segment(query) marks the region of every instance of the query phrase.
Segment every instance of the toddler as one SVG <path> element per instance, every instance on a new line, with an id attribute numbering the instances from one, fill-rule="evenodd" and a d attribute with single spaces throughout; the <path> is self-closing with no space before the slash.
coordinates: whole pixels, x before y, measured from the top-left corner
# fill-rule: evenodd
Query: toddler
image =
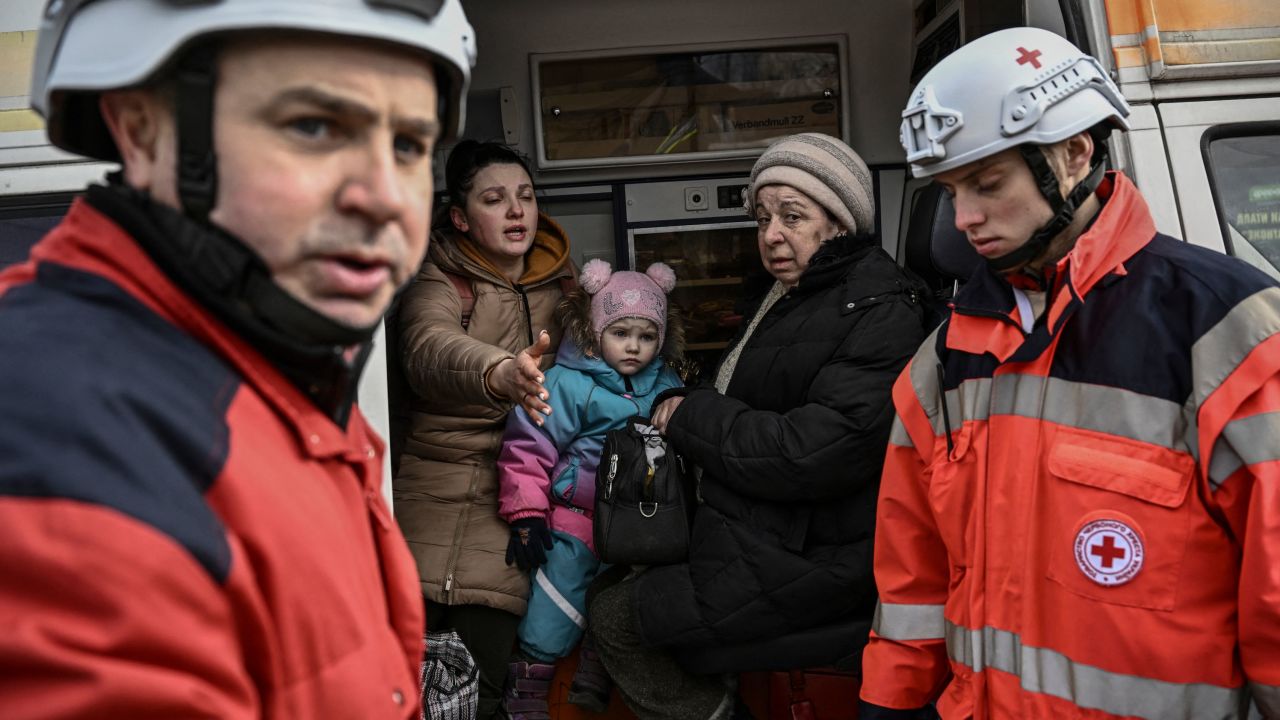
<path id="1" fill-rule="evenodd" d="M 681 361 L 683 336 L 677 316 L 669 316 L 667 295 L 675 286 L 674 272 L 662 262 L 650 266 L 645 272 L 615 271 L 603 260 L 592 260 L 583 267 L 579 290 L 567 295 L 555 313 L 565 330 L 555 364 L 544 376 L 551 414 L 534 418 L 520 411 L 510 413 L 498 465 L 500 490 L 499 513 L 512 527 L 506 560 L 532 572 L 530 604 L 518 630 L 519 655 L 511 666 L 504 706 L 515 720 L 540 720 L 548 717 L 547 694 L 555 660 L 567 655 L 584 636 L 586 589 L 601 567 L 593 547 L 592 521 L 596 471 L 606 432 L 623 427 L 630 416 L 649 416 L 653 400 L 662 392 L 682 384 L 669 364 Z M 606 706 L 610 684 L 589 639 L 585 640 L 569 700 L 600 713 Z"/>

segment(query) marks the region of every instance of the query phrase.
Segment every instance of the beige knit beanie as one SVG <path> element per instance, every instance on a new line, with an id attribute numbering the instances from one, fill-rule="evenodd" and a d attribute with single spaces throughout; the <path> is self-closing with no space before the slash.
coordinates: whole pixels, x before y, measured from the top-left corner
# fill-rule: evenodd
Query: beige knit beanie
<path id="1" fill-rule="evenodd" d="M 754 165 L 750 178 L 745 204 L 749 213 L 753 215 L 758 188 L 772 184 L 789 185 L 806 194 L 825 208 L 852 234 L 871 232 L 874 226 L 873 184 L 869 170 L 860 156 L 841 140 L 818 133 L 804 133 L 778 139 L 769 145 Z"/>

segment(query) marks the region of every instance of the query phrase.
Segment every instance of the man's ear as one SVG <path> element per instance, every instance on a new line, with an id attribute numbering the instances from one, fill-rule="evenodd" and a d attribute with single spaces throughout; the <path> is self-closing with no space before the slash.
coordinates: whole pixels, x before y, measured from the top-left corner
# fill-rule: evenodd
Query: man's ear
<path id="1" fill-rule="evenodd" d="M 469 224 L 466 218 L 464 211 L 460 208 L 456 206 L 451 206 L 449 212 L 451 221 L 455 228 L 460 232 L 465 234 L 469 229 Z"/>
<path id="2" fill-rule="evenodd" d="M 1076 134 L 1065 141 L 1066 157 L 1065 156 L 1067 174 L 1077 182 L 1085 177 L 1090 170 L 1094 148 L 1094 141 L 1089 132 L 1085 131 Z"/>
<path id="3" fill-rule="evenodd" d="M 130 89 L 104 92 L 99 99 L 99 109 L 120 154 L 126 182 L 138 190 L 153 191 L 161 171 L 158 166 L 166 158 L 161 146 L 165 138 L 165 129 L 170 119 L 167 110 L 154 92 L 144 89 Z"/>

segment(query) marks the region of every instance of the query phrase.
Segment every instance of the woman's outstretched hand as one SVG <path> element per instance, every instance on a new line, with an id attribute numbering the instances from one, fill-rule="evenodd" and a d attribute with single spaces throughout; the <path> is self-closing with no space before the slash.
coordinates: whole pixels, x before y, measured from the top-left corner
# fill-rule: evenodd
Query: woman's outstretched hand
<path id="1" fill-rule="evenodd" d="M 522 406 L 536 424 L 542 426 L 544 417 L 552 412 L 552 408 L 546 404 L 547 393 L 543 383 L 545 378 L 539 366 L 542 357 L 550 348 L 550 335 L 544 330 L 539 335 L 534 344 L 496 365 L 488 376 L 487 383 L 494 394 Z"/>

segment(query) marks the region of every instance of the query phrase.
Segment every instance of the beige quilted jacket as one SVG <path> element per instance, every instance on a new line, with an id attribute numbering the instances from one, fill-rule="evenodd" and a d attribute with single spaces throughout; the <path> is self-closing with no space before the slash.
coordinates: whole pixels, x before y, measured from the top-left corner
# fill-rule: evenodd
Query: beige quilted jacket
<path id="1" fill-rule="evenodd" d="M 529 590 L 527 574 L 504 564 L 509 528 L 497 515 L 498 486 L 495 465 L 510 404 L 490 394 L 483 383 L 487 370 L 529 345 L 542 328 L 551 332 L 552 348 L 544 357 L 544 368 L 552 362 L 561 334 L 551 317 L 563 293 L 564 279 L 576 277 L 565 232 L 546 215 L 540 215 L 537 235 L 526 259 L 527 270 L 518 284 L 511 283 L 486 262 L 465 237 L 452 230 L 433 234 L 428 259 L 404 297 L 399 315 L 405 374 L 413 392 L 407 435 L 394 484 L 394 512 L 417 563 L 425 598 L 447 604 L 480 604 L 523 615 Z M 470 278 L 475 302 L 468 328 L 462 329 L 462 298 L 445 271 Z"/>

